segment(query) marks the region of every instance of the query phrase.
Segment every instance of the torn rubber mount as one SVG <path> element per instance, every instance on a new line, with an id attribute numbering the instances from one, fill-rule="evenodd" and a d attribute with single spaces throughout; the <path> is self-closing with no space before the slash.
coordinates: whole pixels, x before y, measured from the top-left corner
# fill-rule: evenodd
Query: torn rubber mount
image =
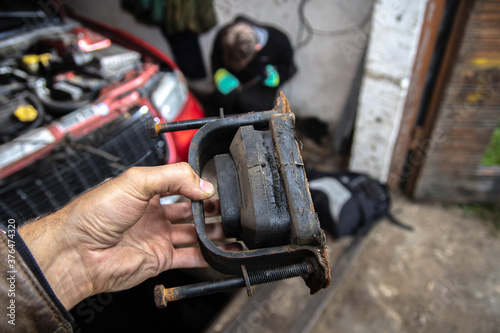
<path id="1" fill-rule="evenodd" d="M 275 108 L 270 111 L 249 113 L 215 120 L 204 125 L 196 134 L 191 143 L 189 155 L 189 164 L 199 176 L 208 161 L 215 157 L 224 230 L 227 236 L 242 239 L 250 250 L 235 252 L 220 249 L 208 238 L 202 201 L 192 201 L 194 221 L 202 252 L 209 265 L 222 273 L 242 276 L 242 264 L 249 273 L 313 260 L 314 272 L 303 277 L 313 294 L 330 284 L 330 272 L 325 247 L 325 236 L 314 211 L 300 152 L 295 138 L 294 125 L 294 115 L 290 112 L 287 99 L 281 95 Z"/>

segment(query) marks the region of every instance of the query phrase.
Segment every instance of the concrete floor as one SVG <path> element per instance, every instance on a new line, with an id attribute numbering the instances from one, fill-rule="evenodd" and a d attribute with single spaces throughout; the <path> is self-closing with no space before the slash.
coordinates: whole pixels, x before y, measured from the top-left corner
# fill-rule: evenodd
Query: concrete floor
<path id="1" fill-rule="evenodd" d="M 393 210 L 399 219 L 415 227 L 415 232 L 407 232 L 388 223 L 382 223 L 373 230 L 364 249 L 345 278 L 336 294 L 311 331 L 315 333 L 338 332 L 440 332 L 500 332 L 500 262 L 498 258 L 500 251 L 500 240 L 484 220 L 464 217 L 462 212 L 458 207 L 445 208 L 438 204 L 415 203 L 396 195 Z"/>

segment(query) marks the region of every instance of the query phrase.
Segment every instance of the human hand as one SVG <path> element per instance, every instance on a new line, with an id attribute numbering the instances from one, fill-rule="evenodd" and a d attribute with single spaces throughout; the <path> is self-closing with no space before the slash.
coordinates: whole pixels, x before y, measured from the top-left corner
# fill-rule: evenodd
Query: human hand
<path id="1" fill-rule="evenodd" d="M 215 72 L 214 76 L 214 80 L 217 88 L 223 95 L 227 95 L 232 91 L 237 88 L 240 84 L 239 80 L 232 74 L 227 70 L 224 68 L 220 68 Z"/>
<path id="2" fill-rule="evenodd" d="M 171 224 L 170 222 L 192 218 L 190 202 L 161 206 L 159 200 L 159 194 L 180 194 L 194 200 L 207 199 L 214 195 L 214 188 L 209 182 L 200 179 L 186 162 L 167 166 L 133 168 L 116 178 L 108 181 L 80 196 L 55 213 L 22 227 L 19 231 L 60 301 L 68 310 L 85 298 L 97 293 L 127 289 L 168 269 L 177 268 L 199 267 L 207 265 L 198 247 L 174 247 L 195 244 L 197 240 L 194 224 Z M 215 239 L 224 239 L 221 224 L 208 224 L 209 236 Z M 212 215 L 219 212 L 218 204 L 209 199 L 206 213 Z M 229 250 L 236 250 L 240 248 L 230 244 L 224 247 Z"/>
<path id="3" fill-rule="evenodd" d="M 265 78 L 263 82 L 263 85 L 269 87 L 276 87 L 279 85 L 280 81 L 280 77 L 275 66 L 269 64 L 269 65 L 266 66 L 265 71 Z"/>

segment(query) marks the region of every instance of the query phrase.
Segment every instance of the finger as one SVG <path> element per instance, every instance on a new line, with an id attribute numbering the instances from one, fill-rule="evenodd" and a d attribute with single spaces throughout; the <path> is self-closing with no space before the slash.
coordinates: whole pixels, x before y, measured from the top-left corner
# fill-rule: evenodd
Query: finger
<path id="1" fill-rule="evenodd" d="M 178 163 L 153 167 L 135 167 L 128 170 L 119 177 L 113 180 L 117 184 L 126 192 L 142 200 L 148 200 L 157 194 L 180 194 L 190 199 L 197 200 L 203 200 L 212 197 L 215 192 L 213 185 L 209 182 L 200 178 L 187 163 Z"/>
<path id="2" fill-rule="evenodd" d="M 218 216 L 221 214 L 220 207 L 220 203 L 219 199 L 210 199 L 204 201 L 204 208 L 205 216 L 207 217 Z"/>
<path id="3" fill-rule="evenodd" d="M 201 252 L 200 248 L 196 247 L 188 247 L 184 248 L 175 249 L 173 253 L 171 269 L 181 268 L 185 268 L 208 267 L 209 265 L 205 260 Z M 241 244 L 237 243 L 231 243 L 218 247 L 227 251 L 240 251 L 242 248 Z"/>
<path id="4" fill-rule="evenodd" d="M 171 236 L 171 241 L 174 246 L 178 246 L 189 245 L 197 243 L 198 239 L 194 224 L 177 224 L 172 227 Z M 226 239 L 223 230 L 222 223 L 210 223 L 206 225 L 208 237 L 212 240 L 221 240 Z"/>
<path id="5" fill-rule="evenodd" d="M 168 220 L 173 223 L 178 222 L 191 220 L 193 219 L 192 206 L 191 202 L 181 202 L 162 206 L 165 215 Z M 208 217 L 216 216 L 220 215 L 220 205 L 218 199 L 204 200 L 204 206 L 205 216 Z"/>
<path id="6" fill-rule="evenodd" d="M 166 205 L 162 205 L 162 209 L 167 220 L 173 223 L 177 222 L 186 221 L 192 219 L 193 215 L 192 210 L 192 205 L 190 201 L 186 201 L 188 202 L 183 202 L 170 204 Z"/>
<path id="7" fill-rule="evenodd" d="M 182 268 L 208 267 L 209 265 L 205 260 L 201 252 L 200 248 L 196 247 L 186 247 L 184 248 L 175 249 L 173 253 L 171 269 Z"/>
<path id="8" fill-rule="evenodd" d="M 241 243 L 237 242 L 234 242 L 230 243 L 219 246 L 219 248 L 223 249 L 227 251 L 236 252 L 242 251 L 243 249 L 243 247 Z"/>

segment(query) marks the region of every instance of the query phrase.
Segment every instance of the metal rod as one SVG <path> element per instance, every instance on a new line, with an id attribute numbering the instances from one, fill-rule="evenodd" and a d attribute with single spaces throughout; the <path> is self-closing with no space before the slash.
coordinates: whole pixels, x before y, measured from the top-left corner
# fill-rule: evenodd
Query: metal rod
<path id="1" fill-rule="evenodd" d="M 166 307 L 168 302 L 194 297 L 210 294 L 226 290 L 244 287 L 246 286 L 245 281 L 243 277 L 232 277 L 230 278 L 213 281 L 194 284 L 166 289 L 163 285 L 157 285 L 154 289 L 154 296 L 156 305 L 159 309 Z M 271 269 L 252 272 L 248 273 L 250 285 L 255 285 L 277 281 L 300 276 L 304 276 L 313 273 L 314 269 L 312 262 L 302 262 L 304 263 L 290 265 Z"/>
<path id="2" fill-rule="evenodd" d="M 201 128 L 204 125 L 215 120 L 219 119 L 219 117 L 207 117 L 204 118 L 188 120 L 172 122 L 160 123 L 156 123 L 152 120 L 148 122 L 147 126 L 148 128 L 148 132 L 151 138 L 157 137 L 160 133 L 180 131 L 184 130 L 197 129 Z"/>
<path id="3" fill-rule="evenodd" d="M 220 280 L 205 282 L 166 289 L 163 285 L 157 285 L 154 289 L 154 296 L 156 305 L 158 308 L 162 308 L 166 307 L 168 302 L 211 294 L 226 290 L 244 287 L 245 285 L 244 279 L 240 277 L 229 278 Z"/>

